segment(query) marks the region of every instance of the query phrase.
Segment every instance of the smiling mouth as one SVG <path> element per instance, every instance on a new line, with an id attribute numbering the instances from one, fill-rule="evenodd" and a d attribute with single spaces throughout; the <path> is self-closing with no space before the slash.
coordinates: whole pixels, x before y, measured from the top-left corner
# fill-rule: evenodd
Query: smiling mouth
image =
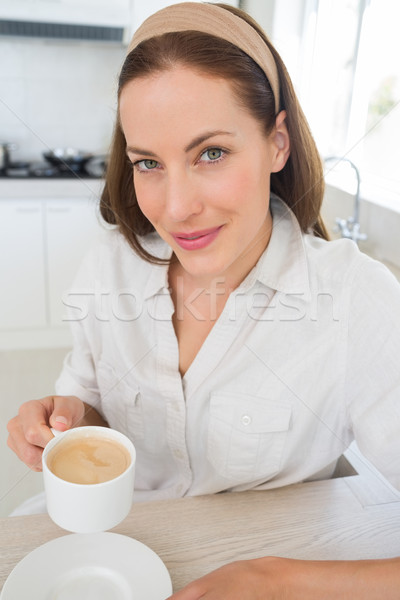
<path id="1" fill-rule="evenodd" d="M 183 249 L 190 250 L 194 250 L 201 249 L 209 245 L 218 235 L 223 226 L 216 227 L 205 230 L 195 232 L 191 232 L 187 234 L 181 233 L 172 234 L 175 240 Z"/>
<path id="2" fill-rule="evenodd" d="M 179 237 L 181 239 L 191 240 L 198 239 L 207 234 L 200 234 L 202 235 L 192 236 L 176 236 Z"/>
<path id="3" fill-rule="evenodd" d="M 179 233 L 173 234 L 175 238 L 177 238 L 187 240 L 192 240 L 201 238 L 213 233 L 220 229 L 220 227 L 216 227 L 205 230 L 187 233 Z"/>

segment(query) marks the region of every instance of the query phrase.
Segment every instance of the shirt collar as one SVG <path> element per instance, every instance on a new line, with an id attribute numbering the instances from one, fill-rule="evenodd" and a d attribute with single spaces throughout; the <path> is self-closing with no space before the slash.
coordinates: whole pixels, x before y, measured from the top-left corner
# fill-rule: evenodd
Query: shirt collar
<path id="1" fill-rule="evenodd" d="M 308 267 L 303 235 L 299 224 L 295 216 L 288 206 L 275 194 L 271 194 L 270 205 L 273 221 L 273 227 L 269 244 L 252 271 L 248 275 L 240 287 L 241 290 L 249 290 L 257 281 L 273 290 L 288 294 L 302 295 L 306 301 L 310 296 L 310 288 Z"/>
<path id="2" fill-rule="evenodd" d="M 152 264 L 148 263 L 149 269 L 149 274 L 146 286 L 144 292 L 144 300 L 156 295 L 162 290 L 167 290 L 169 287 L 168 277 L 169 263 L 161 264 Z M 141 240 L 143 247 L 151 254 L 161 259 L 169 260 L 172 255 L 172 249 L 155 233 L 154 233 L 147 236 Z"/>
<path id="3" fill-rule="evenodd" d="M 239 287 L 241 291 L 248 291 L 258 282 L 272 289 L 283 293 L 301 295 L 306 299 L 310 297 L 310 287 L 307 261 L 302 232 L 295 216 L 287 205 L 277 195 L 271 194 L 270 204 L 273 221 L 273 227 L 270 240 L 266 249 L 255 266 Z M 168 276 L 168 264 L 160 265 L 151 264 L 149 271 L 149 276 L 144 292 L 144 298 L 147 299 L 163 290 L 169 289 Z M 171 259 L 172 249 L 155 233 L 148 236 L 142 242 L 147 250 L 154 255 L 163 259 Z"/>

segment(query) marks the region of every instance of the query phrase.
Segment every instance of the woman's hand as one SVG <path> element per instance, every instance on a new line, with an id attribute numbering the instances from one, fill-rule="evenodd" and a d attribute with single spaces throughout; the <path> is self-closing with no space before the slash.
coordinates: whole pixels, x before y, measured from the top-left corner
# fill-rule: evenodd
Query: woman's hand
<path id="1" fill-rule="evenodd" d="M 49 396 L 42 399 L 29 401 L 21 405 L 18 415 L 9 421 L 7 428 L 9 433 L 8 445 L 27 466 L 36 471 L 42 471 L 41 460 L 43 449 L 53 437 L 50 427 L 62 431 L 83 424 L 82 420 L 85 415 L 85 404 L 78 398 L 74 396 Z M 98 413 L 92 411 L 99 417 Z"/>
<path id="2" fill-rule="evenodd" d="M 181 590 L 171 596 L 168 600 L 299 600 L 306 600 L 372 600 L 400 600 L 400 558 L 373 560 L 335 561 L 316 561 L 300 560 L 272 557 L 235 562 L 222 567 L 191 583 Z"/>
<path id="3" fill-rule="evenodd" d="M 228 564 L 191 583 L 181 590 L 171 596 L 168 600 L 263 600 L 286 599 L 284 592 L 284 581 L 280 581 L 280 559 L 272 557 L 241 561 Z"/>

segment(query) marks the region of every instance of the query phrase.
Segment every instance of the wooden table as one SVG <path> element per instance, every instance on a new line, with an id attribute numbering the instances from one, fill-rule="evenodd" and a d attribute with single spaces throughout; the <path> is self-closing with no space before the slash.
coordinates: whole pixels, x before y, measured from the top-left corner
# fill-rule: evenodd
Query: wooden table
<path id="1" fill-rule="evenodd" d="M 222 494 L 136 504 L 125 521 L 112 531 L 132 537 L 151 547 L 164 561 L 170 573 L 175 591 L 194 579 L 226 563 L 239 559 L 247 559 L 268 555 L 308 559 L 355 559 L 400 556 L 400 498 L 383 487 L 375 487 L 372 493 L 368 482 L 357 476 L 294 485 L 274 490 Z M 33 516 L 0 519 L 0 589 L 15 565 L 34 548 L 52 539 L 67 534 L 52 522 L 46 514 Z"/>

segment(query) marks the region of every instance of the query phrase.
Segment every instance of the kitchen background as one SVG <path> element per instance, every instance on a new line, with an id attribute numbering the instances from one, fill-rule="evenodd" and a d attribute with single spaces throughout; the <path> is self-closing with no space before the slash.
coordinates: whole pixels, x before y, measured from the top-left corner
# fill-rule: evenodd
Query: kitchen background
<path id="1" fill-rule="evenodd" d="M 10 169 L 0 177 L 0 516 L 6 516 L 23 500 L 42 489 L 41 475 L 28 470 L 6 446 L 6 424 L 24 400 L 49 395 L 71 341 L 67 324 L 63 319 L 62 295 L 70 283 L 81 257 L 102 231 L 97 210 L 102 162 L 107 154 L 114 119 L 117 75 L 126 51 L 126 41 L 147 15 L 172 1 L 161 0 L 0 0 L 0 143 L 9 143 Z M 357 174 L 361 173 L 359 223 L 342 222 L 338 228 L 352 236 L 359 230 L 368 237 L 359 241 L 360 248 L 385 263 L 400 280 L 400 191 L 398 135 L 400 130 L 399 91 L 400 70 L 391 59 L 400 55 L 400 48 L 395 28 L 399 15 L 396 0 L 246 0 L 239 4 L 262 24 L 286 62 L 323 156 L 345 156 L 348 161 L 327 161 L 327 190 L 323 212 L 333 237 L 341 233 L 334 230 L 337 216 L 345 220 L 354 214 Z M 110 41 L 43 38 L 16 35 L 7 21 L 22 20 L 40 20 L 40 11 L 44 6 L 44 13 L 67 6 L 67 23 L 78 17 L 82 24 L 122 26 L 124 41 Z M 42 155 L 51 149 L 70 147 L 98 157 L 76 176 L 43 176 L 50 166 Z M 372 34 L 374 53 L 383 53 L 375 67 L 368 50 Z"/>

